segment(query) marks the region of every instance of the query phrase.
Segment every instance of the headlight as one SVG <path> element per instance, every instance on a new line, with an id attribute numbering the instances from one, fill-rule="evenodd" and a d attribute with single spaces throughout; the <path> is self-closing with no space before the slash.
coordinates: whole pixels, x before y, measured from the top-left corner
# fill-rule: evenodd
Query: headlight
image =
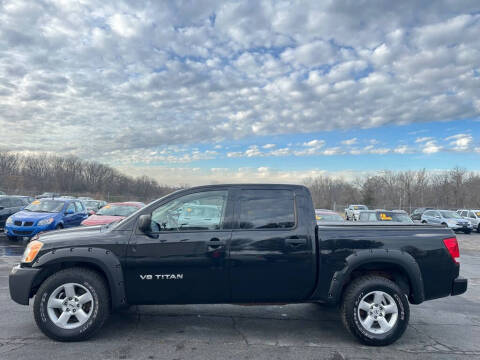
<path id="1" fill-rule="evenodd" d="M 36 257 L 38 253 L 41 249 L 43 247 L 43 243 L 41 241 L 35 240 L 36 241 L 31 241 L 26 248 L 23 255 L 22 260 L 23 263 L 31 263 Z"/>
<path id="2" fill-rule="evenodd" d="M 6 221 L 6 225 L 10 225 L 13 224 L 13 220 L 11 216 L 9 217 L 8 217 Z"/>
<path id="3" fill-rule="evenodd" d="M 39 221 L 37 225 L 40 226 L 42 226 L 50 224 L 55 220 L 52 218 L 47 218 L 49 219 L 44 219 Z"/>

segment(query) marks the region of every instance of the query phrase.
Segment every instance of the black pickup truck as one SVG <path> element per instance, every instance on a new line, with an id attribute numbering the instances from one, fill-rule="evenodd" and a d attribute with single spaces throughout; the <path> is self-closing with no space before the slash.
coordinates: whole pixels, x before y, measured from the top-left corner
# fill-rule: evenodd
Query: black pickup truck
<path id="1" fill-rule="evenodd" d="M 426 300 L 465 293 L 468 280 L 459 278 L 458 243 L 452 231 L 446 228 L 427 225 L 380 225 L 336 224 L 317 226 L 311 197 L 307 188 L 295 185 L 213 185 L 181 190 L 153 202 L 120 222 L 105 226 L 56 231 L 42 234 L 31 242 L 26 249 L 22 261 L 11 270 L 9 284 L 12 300 L 27 306 L 30 298 L 35 297 L 33 308 L 36 323 L 46 335 L 56 340 L 69 341 L 86 339 L 99 330 L 112 310 L 137 304 L 246 303 L 292 303 L 313 302 L 338 304 L 346 328 L 362 342 L 371 345 L 386 345 L 398 339 L 406 329 L 409 319 L 409 303 L 419 304 Z"/>

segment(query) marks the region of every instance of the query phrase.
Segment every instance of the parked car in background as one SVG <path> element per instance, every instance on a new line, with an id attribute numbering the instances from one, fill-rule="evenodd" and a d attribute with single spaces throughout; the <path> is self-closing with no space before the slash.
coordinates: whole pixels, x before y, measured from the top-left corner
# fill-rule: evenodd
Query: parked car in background
<path id="1" fill-rule="evenodd" d="M 412 220 L 415 220 L 420 221 L 421 219 L 422 214 L 427 210 L 432 210 L 435 208 L 429 207 L 422 207 L 414 210 L 410 216 Z"/>
<path id="2" fill-rule="evenodd" d="M 112 223 L 123 219 L 130 215 L 139 209 L 145 206 L 145 204 L 137 202 L 125 202 L 121 203 L 110 203 L 101 208 L 96 214 L 92 215 L 83 221 L 81 225 L 88 226 L 103 225 Z"/>
<path id="3" fill-rule="evenodd" d="M 376 222 L 378 221 L 383 222 L 387 221 L 387 222 L 414 223 L 412 219 L 408 215 L 405 211 L 401 210 L 394 210 L 390 211 L 386 210 L 378 209 L 376 210 L 365 210 L 360 212 L 359 217 L 359 221 L 364 222 Z"/>
<path id="4" fill-rule="evenodd" d="M 345 209 L 345 216 L 346 220 L 354 220 L 354 221 L 358 220 L 360 211 L 364 210 L 368 210 L 368 207 L 364 205 L 349 205 L 348 208 Z"/>
<path id="5" fill-rule="evenodd" d="M 320 209 L 315 209 L 315 214 L 317 223 L 334 222 L 345 222 L 345 219 L 335 212 L 330 210 Z"/>
<path id="6" fill-rule="evenodd" d="M 476 209 L 461 209 L 457 210 L 457 212 L 461 217 L 471 222 L 473 229 L 476 229 L 480 234 L 480 210 Z"/>
<path id="7" fill-rule="evenodd" d="M 88 216 L 93 215 L 99 210 L 107 204 L 105 201 L 99 200 L 82 200 L 82 201 L 85 206 L 87 210 Z"/>
<path id="8" fill-rule="evenodd" d="M 461 231 L 467 234 L 471 233 L 473 227 L 470 221 L 462 218 L 459 214 L 454 211 L 448 210 L 427 210 L 422 214 L 421 219 L 421 223 L 436 224 L 440 224 L 446 226 L 455 231 Z"/>
<path id="9" fill-rule="evenodd" d="M 49 199 L 45 198 L 36 200 L 27 206 L 21 211 L 14 214 L 7 219 L 5 229 L 5 233 L 10 240 L 17 240 L 22 237 L 25 240 L 29 239 L 41 232 L 57 229 L 79 226 L 82 221 L 87 218 L 87 213 L 85 208 L 81 202 L 77 200 L 65 199 Z"/>
<path id="10" fill-rule="evenodd" d="M 25 198 L 18 196 L 14 196 L 0 195 L 0 230 L 4 229 L 6 221 L 10 216 L 20 211 L 30 203 Z"/>
<path id="11" fill-rule="evenodd" d="M 45 193 L 36 196 L 36 199 L 51 198 L 60 197 L 60 194 L 51 192 L 43 192 Z"/>

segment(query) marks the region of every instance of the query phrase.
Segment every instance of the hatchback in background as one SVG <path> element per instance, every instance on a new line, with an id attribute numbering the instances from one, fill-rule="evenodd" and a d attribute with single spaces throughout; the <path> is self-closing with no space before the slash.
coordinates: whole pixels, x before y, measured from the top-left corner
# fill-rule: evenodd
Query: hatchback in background
<path id="1" fill-rule="evenodd" d="M 345 222 L 344 218 L 337 213 L 333 211 L 329 210 L 317 209 L 316 208 L 315 213 L 317 224 L 328 222 L 330 223 L 333 222 L 338 222 L 340 223 Z"/>
<path id="2" fill-rule="evenodd" d="M 87 218 L 86 209 L 80 201 L 67 199 L 49 199 L 37 199 L 27 206 L 21 211 L 14 214 L 7 219 L 5 228 L 5 232 L 10 240 L 17 240 L 20 238 L 27 240 L 39 233 L 51 230 L 79 226 L 82 221 Z"/>
<path id="3" fill-rule="evenodd" d="M 457 210 L 457 212 L 462 218 L 468 220 L 472 224 L 472 228 L 478 230 L 476 231 L 480 233 L 480 210 L 476 209 L 461 209 Z"/>
<path id="4" fill-rule="evenodd" d="M 413 221 L 404 210 L 394 210 L 390 211 L 386 210 L 367 210 L 365 211 L 361 211 L 359 215 L 359 221 L 364 222 L 391 222 L 408 223 L 413 224 Z"/>
<path id="5" fill-rule="evenodd" d="M 471 233 L 473 227 L 470 221 L 462 218 L 457 212 L 449 210 L 427 210 L 422 214 L 421 219 L 422 223 L 436 224 L 440 224 L 446 226 L 455 231 L 461 231 L 467 234 Z"/>
<path id="6" fill-rule="evenodd" d="M 6 221 L 10 216 L 20 211 L 29 204 L 28 200 L 26 198 L 18 196 L 12 196 L 0 195 L 0 230 L 4 229 Z"/>
<path id="7" fill-rule="evenodd" d="M 92 215 L 82 222 L 82 225 L 87 226 L 104 225 L 119 221 L 127 217 L 139 209 L 146 205 L 138 202 L 124 202 L 122 203 L 110 203 L 101 208 L 96 214 Z"/>

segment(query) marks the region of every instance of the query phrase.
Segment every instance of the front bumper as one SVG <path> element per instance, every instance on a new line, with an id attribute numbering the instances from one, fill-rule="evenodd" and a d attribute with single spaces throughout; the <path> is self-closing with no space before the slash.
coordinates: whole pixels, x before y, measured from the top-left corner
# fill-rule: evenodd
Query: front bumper
<path id="1" fill-rule="evenodd" d="M 35 225 L 37 226 L 23 226 L 7 225 L 4 230 L 4 231 L 7 236 L 18 237 L 26 237 L 31 238 L 41 232 L 49 231 L 54 229 L 55 226 L 54 223 L 42 226 Z"/>
<path id="2" fill-rule="evenodd" d="M 9 287 L 10 295 L 11 299 L 19 304 L 24 305 L 29 305 L 29 301 L 32 285 L 34 280 L 36 276 L 41 270 L 41 269 L 22 267 L 19 263 L 11 269 L 9 276 Z"/>
<path id="3" fill-rule="evenodd" d="M 452 290 L 451 295 L 453 296 L 462 294 L 466 292 L 468 284 L 468 280 L 463 278 L 457 278 L 453 280 L 452 285 Z"/>
<path id="4" fill-rule="evenodd" d="M 448 225 L 447 223 L 447 227 L 448 227 L 453 230 L 456 231 L 469 230 L 473 230 L 473 226 L 471 225 L 460 225 L 456 224 Z"/>

